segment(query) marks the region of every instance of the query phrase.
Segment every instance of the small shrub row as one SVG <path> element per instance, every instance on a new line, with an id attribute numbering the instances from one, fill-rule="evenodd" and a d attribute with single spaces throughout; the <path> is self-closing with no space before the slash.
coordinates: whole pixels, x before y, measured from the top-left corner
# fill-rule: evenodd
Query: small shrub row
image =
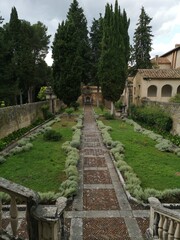
<path id="1" fill-rule="evenodd" d="M 56 118 L 48 122 L 44 125 L 40 127 L 34 131 L 30 134 L 25 137 L 21 138 L 17 143 L 17 144 L 18 145 L 13 148 L 7 153 L 1 153 L 0 158 L 0 164 L 4 163 L 5 162 L 7 157 L 23 152 L 28 151 L 32 149 L 33 145 L 30 141 L 32 141 L 40 134 L 45 134 L 47 132 L 52 131 L 51 125 L 58 121 L 60 121 L 60 119 L 61 118 L 57 117 Z"/>
<path id="2" fill-rule="evenodd" d="M 159 134 L 157 134 L 150 130 L 148 130 L 142 127 L 137 123 L 131 119 L 125 119 L 126 123 L 130 124 L 130 125 L 134 126 L 134 131 L 141 133 L 145 135 L 146 135 L 153 140 L 154 140 L 158 143 L 155 146 L 157 149 L 163 152 L 170 152 L 174 153 L 178 156 L 180 156 L 180 147 L 179 147 L 175 145 L 169 140 L 165 139 Z"/>
<path id="3" fill-rule="evenodd" d="M 101 132 L 103 139 L 103 143 L 107 146 L 105 147 L 112 148 L 114 143 L 115 142 L 113 142 L 111 137 L 109 133 L 110 130 L 111 132 L 112 128 L 109 126 L 104 125 L 102 121 L 97 120 L 97 124 L 99 129 Z"/>
<path id="4" fill-rule="evenodd" d="M 37 126 L 43 122 L 43 120 L 39 119 L 37 120 L 31 125 L 27 127 L 19 129 L 20 130 L 15 131 L 7 136 L 1 139 L 0 140 L 0 151 L 2 151 L 4 149 L 11 143 L 15 140 L 19 139 L 21 137 L 26 133 L 32 129 L 33 128 Z"/>
<path id="5" fill-rule="evenodd" d="M 80 157 L 78 148 L 80 147 L 81 135 L 81 130 L 83 126 L 83 117 L 81 114 L 80 116 L 77 120 L 77 122 L 76 126 L 72 127 L 74 132 L 72 137 L 72 141 L 67 141 L 63 144 L 62 148 L 63 148 L 67 155 L 65 165 L 65 171 L 67 178 L 60 186 L 59 190 L 60 196 L 68 197 L 72 197 L 75 195 L 76 195 L 78 189 L 79 173 L 78 175 L 77 165 L 79 161 Z"/>
<path id="6" fill-rule="evenodd" d="M 132 196 L 141 202 L 147 202 L 149 197 L 157 197 L 160 201 L 177 202 L 177 201 L 180 197 L 180 189 L 169 189 L 162 191 L 157 190 L 155 189 L 147 188 L 143 190 L 140 179 L 138 177 L 134 172 L 134 171 L 131 166 L 128 165 L 124 160 L 125 147 L 122 143 L 118 141 L 113 141 L 110 136 L 109 139 L 112 142 L 111 147 L 110 153 L 112 154 L 112 158 L 114 159 L 114 163 L 118 170 L 123 174 L 125 181 L 125 187 L 129 192 Z M 136 129 L 139 131 L 140 127 L 132 120 L 126 119 L 126 121 L 132 125 L 135 125 Z M 106 129 L 106 127 L 103 123 L 98 121 L 98 125 L 101 131 L 103 130 L 101 129 Z M 152 132 L 147 130 L 146 133 L 151 134 L 152 134 Z M 101 137 L 104 137 L 103 133 Z M 158 136 L 155 137 L 158 139 Z M 153 138 L 155 138 L 154 135 Z"/>

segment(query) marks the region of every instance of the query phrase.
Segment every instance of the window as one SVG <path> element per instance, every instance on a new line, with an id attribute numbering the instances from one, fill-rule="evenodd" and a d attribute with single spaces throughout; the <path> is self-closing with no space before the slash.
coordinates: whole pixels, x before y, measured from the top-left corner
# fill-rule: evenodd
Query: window
<path id="1" fill-rule="evenodd" d="M 157 95 L 157 87 L 154 85 L 152 85 L 148 87 L 147 93 L 147 97 L 156 97 Z"/>
<path id="2" fill-rule="evenodd" d="M 164 97 L 171 97 L 172 95 L 172 86 L 170 85 L 165 85 L 162 87 L 161 96 Z"/>

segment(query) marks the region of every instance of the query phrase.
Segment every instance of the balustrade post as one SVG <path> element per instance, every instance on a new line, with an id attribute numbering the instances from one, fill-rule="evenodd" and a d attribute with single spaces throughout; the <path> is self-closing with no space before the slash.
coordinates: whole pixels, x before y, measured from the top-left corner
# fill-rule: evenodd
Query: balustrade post
<path id="1" fill-rule="evenodd" d="M 18 221 L 18 211 L 15 197 L 13 196 L 11 196 L 10 212 L 10 219 L 11 225 L 13 236 L 14 237 L 16 237 L 17 233 Z"/>
<path id="2" fill-rule="evenodd" d="M 157 237 L 158 235 L 158 226 L 159 218 L 159 214 L 155 212 L 154 215 L 155 217 L 154 218 L 153 231 L 153 236 Z"/>
<path id="3" fill-rule="evenodd" d="M 175 232 L 174 236 L 174 240 L 180 240 L 180 223 L 177 223 Z"/>
<path id="4" fill-rule="evenodd" d="M 168 234 L 168 219 L 169 218 L 165 217 L 163 225 L 163 240 L 167 240 Z"/>
<path id="5" fill-rule="evenodd" d="M 0 233 L 2 230 L 2 201 L 0 197 Z"/>
<path id="6" fill-rule="evenodd" d="M 164 216 L 160 215 L 160 220 L 158 226 L 158 232 L 159 240 L 163 240 L 162 236 L 163 230 L 163 217 Z"/>
<path id="7" fill-rule="evenodd" d="M 174 221 L 172 220 L 171 219 L 170 224 L 168 232 L 168 240 L 174 240 Z"/>

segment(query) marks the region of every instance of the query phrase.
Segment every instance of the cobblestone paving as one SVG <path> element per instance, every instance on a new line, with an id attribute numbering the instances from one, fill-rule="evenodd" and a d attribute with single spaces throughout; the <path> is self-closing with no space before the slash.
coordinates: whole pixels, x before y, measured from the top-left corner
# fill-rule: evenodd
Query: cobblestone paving
<path id="1" fill-rule="evenodd" d="M 96 240 L 94 239 L 103 240 L 139 240 L 144 239 L 144 233 L 148 226 L 148 210 L 138 210 L 138 207 L 134 207 L 132 203 L 130 205 L 119 179 L 108 151 L 103 144 L 101 136 L 96 124 L 91 106 L 85 106 L 84 115 L 84 124 L 82 140 L 81 155 L 81 161 L 79 166 L 80 178 L 81 178 L 80 183 L 79 191 L 73 202 L 72 208 L 65 212 L 65 220 L 68 224 L 68 230 L 67 239 L 76 240 Z"/>

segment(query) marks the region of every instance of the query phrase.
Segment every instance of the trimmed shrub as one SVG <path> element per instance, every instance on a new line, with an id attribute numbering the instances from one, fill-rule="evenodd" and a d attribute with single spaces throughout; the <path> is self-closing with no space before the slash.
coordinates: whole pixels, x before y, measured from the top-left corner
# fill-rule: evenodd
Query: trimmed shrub
<path id="1" fill-rule="evenodd" d="M 0 156 L 0 164 L 4 163 L 5 161 L 6 163 L 6 160 L 4 156 Z"/>
<path id="2" fill-rule="evenodd" d="M 44 134 L 43 136 L 44 140 L 53 141 L 60 141 L 62 137 L 62 136 L 59 132 L 55 132 L 57 131 L 50 129 L 52 130 L 47 130 Z"/>
<path id="3" fill-rule="evenodd" d="M 72 140 L 74 141 L 70 141 L 72 142 L 70 143 L 72 147 L 77 148 L 79 149 L 80 147 L 80 141 L 76 140 Z"/>
<path id="4" fill-rule="evenodd" d="M 168 140 L 164 139 L 159 143 L 154 146 L 159 150 L 163 152 L 173 152 L 174 151 L 174 147 L 173 144 Z"/>
<path id="5" fill-rule="evenodd" d="M 180 94 L 176 94 L 174 97 L 170 98 L 170 100 L 168 101 L 176 103 L 180 103 Z"/>
<path id="6" fill-rule="evenodd" d="M 73 108 L 66 108 L 65 111 L 68 115 L 70 118 L 71 114 L 75 111 L 74 110 Z"/>
<path id="7" fill-rule="evenodd" d="M 110 114 L 109 112 L 105 112 L 103 115 L 106 120 L 113 120 L 114 119 L 114 115 Z"/>

